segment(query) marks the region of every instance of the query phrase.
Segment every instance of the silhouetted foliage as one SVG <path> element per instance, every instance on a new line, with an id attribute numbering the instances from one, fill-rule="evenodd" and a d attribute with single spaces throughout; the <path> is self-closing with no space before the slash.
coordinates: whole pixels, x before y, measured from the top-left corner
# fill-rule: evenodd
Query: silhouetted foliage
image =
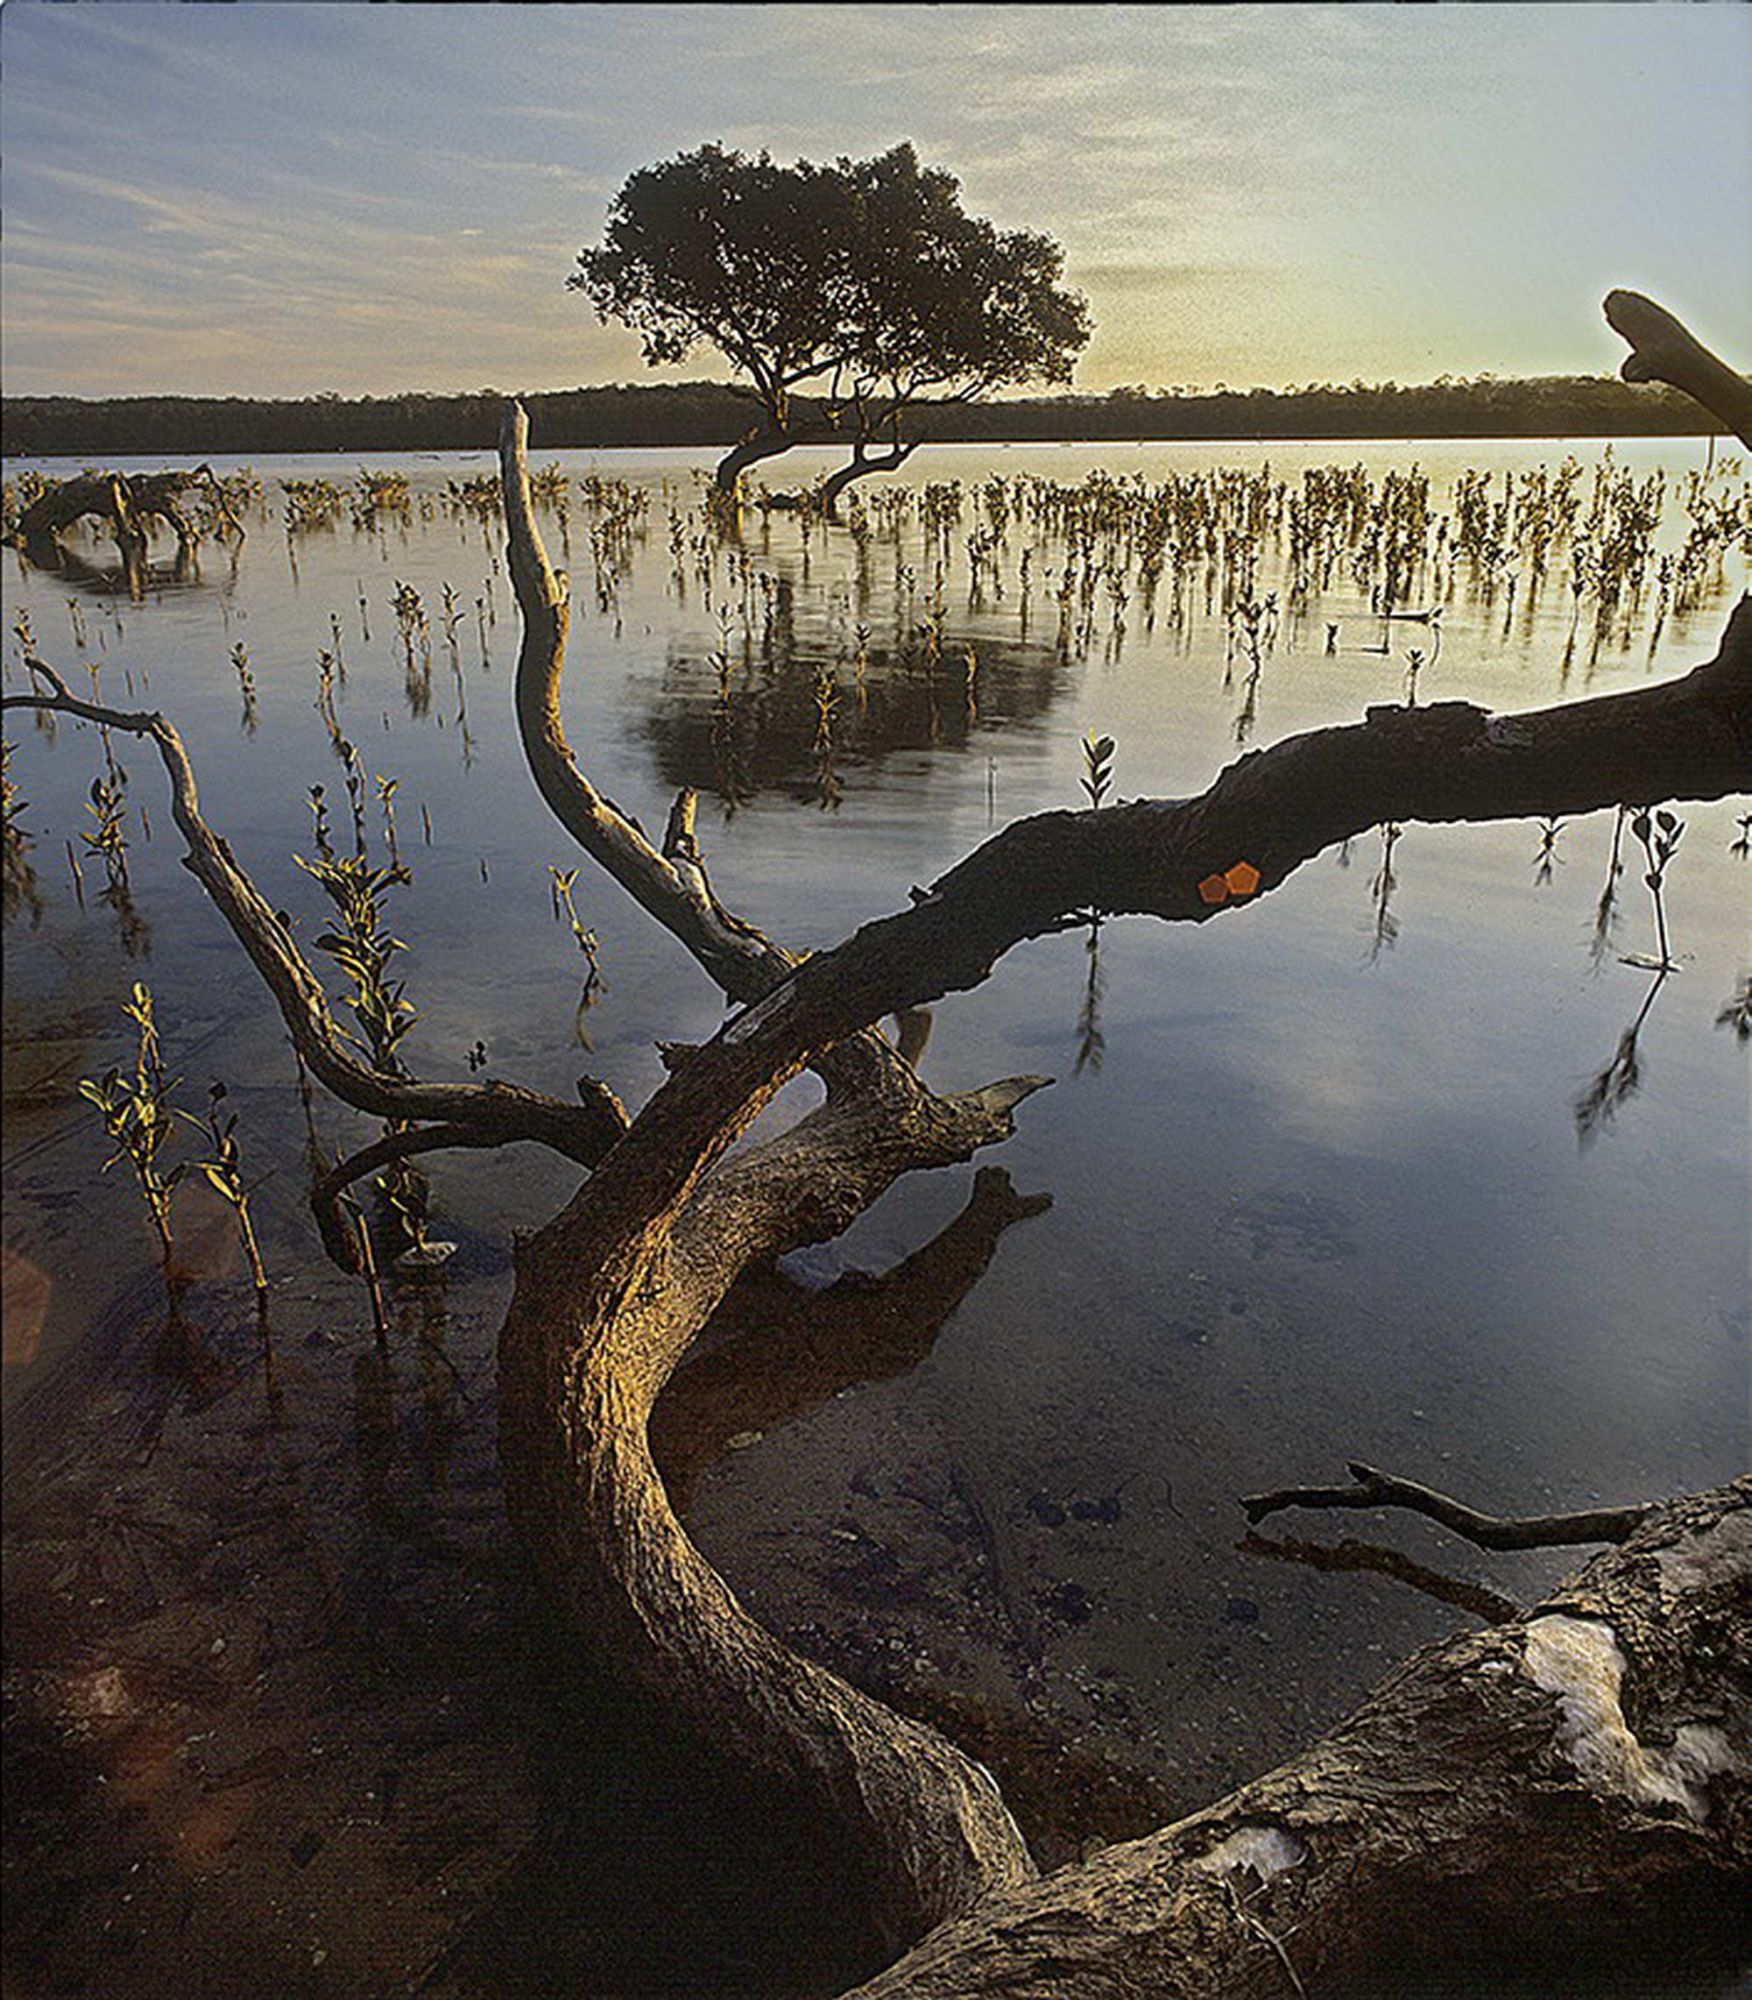
<path id="1" fill-rule="evenodd" d="M 1663 387 L 1623 384 L 1609 377 L 1550 377 L 1525 380 L 1188 393 L 1064 395 L 921 408 L 912 420 L 918 434 L 933 442 L 1548 437 L 1702 435 L 1712 427 L 1689 400 Z M 87 399 L 65 396 L 6 398 L 2 405 L 8 456 L 161 457 L 309 452 L 368 453 L 492 450 L 504 398 L 497 390 L 455 395 L 412 393 L 384 397 L 275 399 L 162 396 Z M 694 381 L 660 385 L 603 385 L 522 395 L 546 443 L 555 450 L 726 446 L 747 429 L 748 405 L 726 384 Z M 823 398 L 792 397 L 793 427 L 804 440 L 836 438 Z"/>
<path id="2" fill-rule="evenodd" d="M 720 469 L 720 485 L 731 485 L 744 465 L 801 441 L 791 394 L 804 381 L 826 381 L 830 427 L 847 415 L 860 446 L 881 433 L 897 444 L 899 415 L 924 400 L 966 401 L 997 387 L 1035 380 L 1068 381 L 1071 361 L 1090 336 L 1085 303 L 1058 285 L 1064 253 L 1043 234 L 1001 231 L 962 209 L 956 178 L 940 169 L 922 169 L 910 144 L 868 161 L 784 166 L 710 145 L 632 174 L 611 205 L 604 244 L 581 252 L 570 285 L 586 294 L 603 320 L 618 320 L 640 334 L 648 363 L 677 363 L 702 343 L 718 348 L 763 414 L 743 453 L 732 453 Z"/>

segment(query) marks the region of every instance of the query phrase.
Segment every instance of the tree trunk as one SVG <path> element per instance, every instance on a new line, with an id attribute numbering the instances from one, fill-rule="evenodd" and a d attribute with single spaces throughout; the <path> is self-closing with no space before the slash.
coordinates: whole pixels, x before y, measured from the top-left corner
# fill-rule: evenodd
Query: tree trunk
<path id="1" fill-rule="evenodd" d="M 43 567 L 56 567 L 62 554 L 60 536 L 82 518 L 94 515 L 106 523 L 120 553 L 125 571 L 132 577 L 145 562 L 149 540 L 133 505 L 129 479 L 121 474 L 86 474 L 66 481 L 40 496 L 19 520 L 14 539 L 32 561 Z"/>
<path id="2" fill-rule="evenodd" d="M 1626 1543 L 1598 1557 L 1529 1616 L 1424 1650 L 1396 1669 L 1362 1708 L 1319 1744 L 1201 1813 L 1044 1880 L 998 1894 L 857 1991 L 857 2000 L 1088 2000 L 1148 1995 L 1154 2000 L 1268 2000 L 1327 1989 L 1371 1969 L 1501 1955 L 1559 1937 L 1595 1935 L 1631 1907 L 1667 1906 L 1690 1922 L 1732 1922 L 1752 1869 L 1752 1717 L 1745 1668 L 1752 1655 L 1752 1481 L 1745 1481 L 1654 1509 Z"/>
<path id="3" fill-rule="evenodd" d="M 878 458 L 868 457 L 863 440 L 855 441 L 852 460 L 827 478 L 820 489 L 820 504 L 827 518 L 838 521 L 838 501 L 844 491 L 857 481 L 872 474 L 897 470 L 909 459 L 920 441 L 915 439 L 905 443 L 895 442 L 884 457 Z"/>
<path id="4" fill-rule="evenodd" d="M 715 471 L 713 484 L 714 492 L 721 496 L 731 496 L 737 491 L 743 474 L 753 465 L 789 450 L 796 441 L 788 427 L 769 424 L 766 428 L 751 432 L 742 438 L 720 461 Z"/>

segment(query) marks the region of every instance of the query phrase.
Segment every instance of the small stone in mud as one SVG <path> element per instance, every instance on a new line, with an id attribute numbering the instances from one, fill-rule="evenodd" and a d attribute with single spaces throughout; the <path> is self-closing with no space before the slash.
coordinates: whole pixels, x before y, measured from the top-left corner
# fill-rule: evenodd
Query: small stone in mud
<path id="1" fill-rule="evenodd" d="M 1070 1625 L 1085 1625 L 1093 1618 L 1095 1606 L 1087 1591 L 1078 1584 L 1067 1582 L 1056 1587 L 1045 1596 L 1046 1607 L 1052 1615 Z"/>
<path id="2" fill-rule="evenodd" d="M 325 1844 L 324 1835 L 312 1828 L 302 1835 L 290 1850 L 292 1860 L 297 1867 L 305 1868 Z"/>
<path id="3" fill-rule="evenodd" d="M 1238 1596 L 1230 1596 L 1226 1602 L 1224 1612 L 1225 1622 L 1249 1625 L 1256 1623 L 1261 1616 L 1260 1607 L 1253 1600 Z"/>
<path id="4" fill-rule="evenodd" d="M 1119 1520 L 1121 1513 L 1121 1504 L 1117 1494 L 1110 1494 L 1097 1499 L 1079 1499 L 1071 1502 L 1070 1513 L 1076 1520 L 1111 1524 Z"/>
<path id="5" fill-rule="evenodd" d="M 1045 1494 L 1037 1492 L 1030 1497 L 1026 1504 L 1028 1513 L 1043 1525 L 1054 1527 L 1063 1525 L 1067 1518 L 1065 1509 Z"/>

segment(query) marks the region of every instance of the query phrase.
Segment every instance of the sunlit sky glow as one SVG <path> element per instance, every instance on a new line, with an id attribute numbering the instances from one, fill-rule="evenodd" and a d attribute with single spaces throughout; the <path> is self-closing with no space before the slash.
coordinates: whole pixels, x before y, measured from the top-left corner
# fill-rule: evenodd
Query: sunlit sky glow
<path id="1" fill-rule="evenodd" d="M 648 372 L 630 334 L 602 326 L 563 281 L 630 170 L 711 140 L 788 159 L 870 155 L 909 137 L 924 160 L 956 172 L 973 211 L 1057 236 L 1097 322 L 1075 386 L 1256 384 L 1610 371 L 1623 351 L 1598 314 L 1613 284 L 1648 290 L 1729 354 L 1752 349 L 1752 10 L 1734 4 L 1163 7 L 177 5 L 11 0 L 0 13 L 5 388 L 9 394 L 298 394 L 550 388 L 714 374 L 706 355 Z"/>

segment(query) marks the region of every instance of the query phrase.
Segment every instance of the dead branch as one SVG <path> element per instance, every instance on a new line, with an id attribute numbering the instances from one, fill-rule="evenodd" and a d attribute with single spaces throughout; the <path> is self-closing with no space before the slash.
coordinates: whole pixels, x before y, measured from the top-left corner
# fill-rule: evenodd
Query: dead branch
<path id="1" fill-rule="evenodd" d="M 1631 351 L 1620 368 L 1626 382 L 1660 381 L 1682 391 L 1716 417 L 1747 446 L 1752 449 L 1752 384 L 1703 346 L 1681 321 L 1641 293 L 1622 289 L 1611 292 L 1604 302 L 1604 314 L 1610 325 L 1630 344 Z"/>
<path id="2" fill-rule="evenodd" d="M 1384 1575 L 1490 1623 L 1506 1622 L 1520 1615 L 1520 1608 L 1514 1601 L 1483 1584 L 1437 1572 L 1394 1549 L 1347 1538 L 1333 1545 L 1288 1537 L 1271 1538 L 1250 1530 L 1235 1546 L 1242 1552 L 1334 1573 L 1366 1572 Z"/>
<path id="3" fill-rule="evenodd" d="M 757 1630 L 679 1529 L 653 1469 L 646 1431 L 653 1399 L 736 1270 L 789 1244 L 836 1232 L 898 1174 L 1000 1137 L 1025 1083 L 994 1087 L 987 1116 L 872 1085 L 764 1148 L 719 1166 L 727 1149 L 786 1080 L 882 1015 L 980 980 L 1008 945 L 1095 907 L 1204 919 L 1214 910 L 1201 884 L 1246 859 L 1269 890 L 1313 853 L 1382 819 L 1525 816 L 1556 796 L 1575 812 L 1635 797 L 1713 795 L 1746 776 L 1749 610 L 1741 609 L 1718 660 L 1675 684 L 1518 717 L 1494 718 L 1464 703 L 1433 710 L 1374 710 L 1362 726 L 1314 732 L 1239 761 L 1201 799 L 1043 816 L 1007 828 L 909 908 L 804 963 L 679 1065 L 565 1212 L 517 1248 L 517 1286 L 500 1348 L 502 1448 L 513 1515 L 561 1601 L 614 1662 L 735 1757 L 809 1788 L 839 1813 L 876 1886 L 879 1918 L 891 1939 L 965 1909 L 1027 1869 L 1027 1857 L 997 1799 L 950 1746 L 897 1720 Z"/>
<path id="4" fill-rule="evenodd" d="M 1347 1465 L 1354 1484 L 1347 1487 L 1288 1488 L 1243 1498 L 1241 1503 L 1250 1524 L 1291 1506 L 1318 1509 L 1395 1507 L 1419 1513 L 1483 1548 L 1504 1551 L 1624 1541 L 1652 1510 L 1648 1504 L 1553 1515 L 1506 1518 L 1488 1516 L 1435 1490 L 1353 1461 Z"/>
<path id="5" fill-rule="evenodd" d="M 527 468 L 528 416 L 515 401 L 508 405 L 499 445 L 511 576 L 524 626 L 516 673 L 516 717 L 525 758 L 539 793 L 566 833 L 646 911 L 675 936 L 731 1000 L 757 1002 L 795 968 L 797 956 L 725 907 L 712 888 L 696 833 L 697 795 L 685 789 L 672 805 L 661 851 L 638 824 L 588 781 L 566 738 L 559 708 L 570 616 L 569 578 L 553 569 L 535 520 Z M 868 1079 L 903 1087 L 912 1073 L 873 1029 L 829 1057 L 823 1075 L 831 1090 Z"/>
<path id="6" fill-rule="evenodd" d="M 611 1186 L 598 1228 L 584 1235 L 551 1229 L 517 1244 L 515 1293 L 500 1340 L 500 1432 L 513 1520 L 581 1634 L 723 1755 L 828 1804 L 872 1887 L 873 1919 L 892 1947 L 1032 1870 L 1027 1851 L 989 1775 L 931 1730 L 902 1718 L 786 1648 L 750 1619 L 677 1522 L 651 1456 L 647 1425 L 657 1395 L 738 1272 L 787 1249 L 839 1233 L 901 1173 L 957 1161 L 1010 1134 L 1012 1107 L 1041 1081 L 1024 1077 L 958 1098 L 864 1089 L 830 1101 L 786 1134 L 725 1164 L 671 1211 L 655 1216 L 622 1208 Z M 603 1245 L 607 1264 L 575 1261 L 586 1241 Z"/>

